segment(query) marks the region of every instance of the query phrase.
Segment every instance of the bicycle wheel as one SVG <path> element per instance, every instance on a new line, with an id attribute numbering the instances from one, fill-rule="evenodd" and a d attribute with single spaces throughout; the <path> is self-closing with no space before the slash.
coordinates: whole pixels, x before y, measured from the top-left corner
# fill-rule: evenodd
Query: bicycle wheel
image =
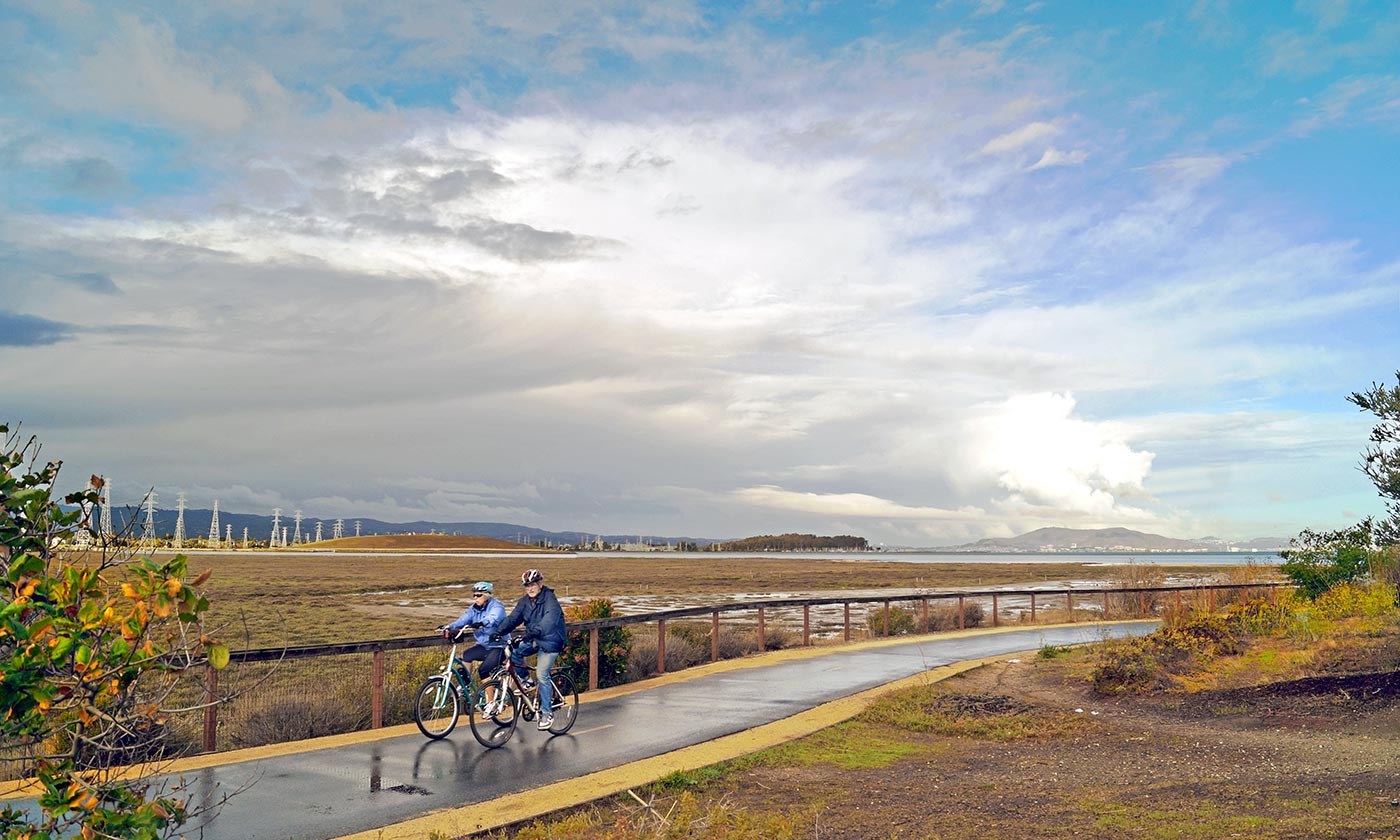
<path id="1" fill-rule="evenodd" d="M 551 676 L 554 693 L 553 702 L 554 707 L 552 711 L 554 722 L 548 731 L 555 735 L 562 735 L 572 727 L 576 719 L 578 704 L 578 694 L 572 677 L 568 673 L 558 672 Z"/>
<path id="2" fill-rule="evenodd" d="M 450 680 L 440 675 L 429 678 L 422 684 L 416 695 L 414 706 L 414 719 L 419 729 L 426 737 L 435 740 L 445 737 L 454 729 L 460 714 L 459 697 Z"/>
<path id="3" fill-rule="evenodd" d="M 513 736 L 519 720 L 521 700 L 517 694 L 510 693 L 505 702 L 495 714 L 487 716 L 483 709 L 473 706 L 469 711 L 469 724 L 474 736 L 482 746 L 491 749 L 502 747 Z M 493 678 L 482 682 L 482 697 L 500 698 L 505 688 L 501 679 Z"/>

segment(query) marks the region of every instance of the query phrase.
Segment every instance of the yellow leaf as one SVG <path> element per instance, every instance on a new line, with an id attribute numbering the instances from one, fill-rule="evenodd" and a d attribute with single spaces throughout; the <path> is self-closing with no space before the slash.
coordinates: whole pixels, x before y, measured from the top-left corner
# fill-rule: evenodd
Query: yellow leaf
<path id="1" fill-rule="evenodd" d="M 167 594 L 172 598 L 176 597 L 182 587 L 181 582 L 177 579 L 171 578 L 166 580 L 164 584 Z"/>
<path id="2" fill-rule="evenodd" d="M 226 667 L 230 659 L 230 654 L 228 648 L 222 644 L 215 644 L 208 649 L 208 658 L 210 665 L 217 670 Z"/>
<path id="3" fill-rule="evenodd" d="M 143 597 L 138 594 L 133 586 L 128 583 L 123 583 L 121 586 L 121 592 L 126 598 L 137 599 Z"/>

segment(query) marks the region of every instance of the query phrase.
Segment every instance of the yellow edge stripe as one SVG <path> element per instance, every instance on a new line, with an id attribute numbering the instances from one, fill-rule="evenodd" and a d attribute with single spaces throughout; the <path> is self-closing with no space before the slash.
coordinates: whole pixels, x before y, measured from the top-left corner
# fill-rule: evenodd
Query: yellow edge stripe
<path id="1" fill-rule="evenodd" d="M 923 641 L 932 641 L 1028 630 L 1049 630 L 1063 627 L 1100 626 L 1141 621 L 1134 619 L 1108 622 L 1084 622 L 1049 625 L 1006 625 L 994 628 L 978 628 L 918 636 L 898 636 L 857 642 L 789 649 L 698 666 L 681 671 L 625 685 L 583 693 L 580 697 L 581 704 L 632 694 L 659 686 L 683 682 L 713 674 L 817 657 L 835 653 L 903 645 Z M 213 767 L 377 741 L 417 733 L 416 724 L 404 724 L 383 728 L 207 754 L 108 771 L 107 779 L 128 779 L 157 774 L 176 774 Z M 31 778 L 0 783 L 0 800 L 34 797 L 40 792 L 37 781 Z"/>

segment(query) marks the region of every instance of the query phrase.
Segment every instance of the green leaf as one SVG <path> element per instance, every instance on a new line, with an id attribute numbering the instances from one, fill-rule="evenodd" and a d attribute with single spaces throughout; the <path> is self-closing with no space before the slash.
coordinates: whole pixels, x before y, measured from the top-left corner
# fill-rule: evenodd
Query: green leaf
<path id="1" fill-rule="evenodd" d="M 222 669 L 228 665 L 230 658 L 230 653 L 227 647 L 222 644 L 215 644 L 209 648 L 207 653 L 209 664 L 217 670 Z"/>

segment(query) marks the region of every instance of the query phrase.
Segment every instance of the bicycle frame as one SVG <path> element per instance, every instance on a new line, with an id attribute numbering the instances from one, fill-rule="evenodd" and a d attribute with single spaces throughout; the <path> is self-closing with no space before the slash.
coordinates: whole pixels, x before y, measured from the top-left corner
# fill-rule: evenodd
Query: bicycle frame
<path id="1" fill-rule="evenodd" d="M 516 666 L 512 658 L 515 649 L 519 642 L 514 636 L 506 640 L 504 661 L 500 667 L 492 674 L 490 678 L 500 678 L 505 702 L 509 702 L 512 694 L 518 696 L 525 705 L 521 715 L 527 720 L 531 720 L 540 713 L 540 703 L 538 694 L 539 686 L 538 681 L 528 688 L 524 685 L 521 672 L 530 673 L 528 665 L 522 669 Z M 553 676 L 552 669 L 549 678 Z"/>

